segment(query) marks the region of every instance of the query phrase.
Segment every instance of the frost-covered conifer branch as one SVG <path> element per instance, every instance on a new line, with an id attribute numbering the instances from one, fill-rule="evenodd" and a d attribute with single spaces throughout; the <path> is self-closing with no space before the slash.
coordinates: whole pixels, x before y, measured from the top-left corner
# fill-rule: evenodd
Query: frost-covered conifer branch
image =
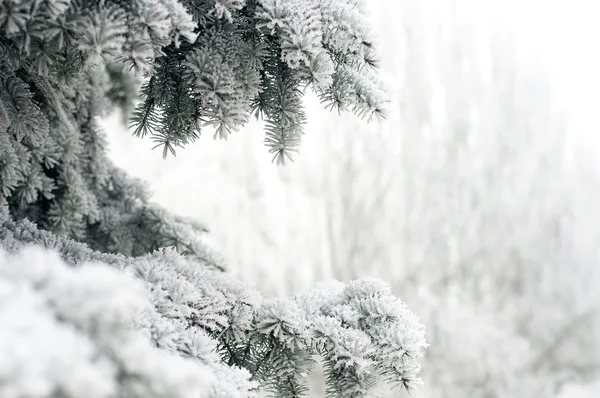
<path id="1" fill-rule="evenodd" d="M 211 124 L 222 139 L 245 123 L 253 111 L 267 118 L 265 142 L 279 164 L 296 152 L 305 120 L 301 88 L 311 83 L 323 100 L 365 115 L 378 113 L 386 99 L 370 74 L 362 72 L 372 56 L 361 2 L 343 0 L 322 2 L 316 1 L 247 0 L 221 1 L 136 0 L 132 1 L 104 0 L 2 0 L 0 8 L 0 202 L 16 219 L 27 217 L 45 229 L 89 243 L 96 249 L 136 256 L 172 244 L 185 252 L 198 254 L 196 239 L 182 227 L 152 221 L 157 213 L 146 206 L 137 206 L 138 217 L 123 217 L 122 202 L 147 202 L 133 181 L 126 181 L 104 156 L 105 142 L 96 120 L 117 105 L 129 109 L 137 83 L 127 68 L 146 78 L 140 92 L 141 100 L 131 118 L 137 136 L 150 135 L 165 155 L 198 138 L 202 127 Z"/>
<path id="2" fill-rule="evenodd" d="M 148 196 L 111 164 L 104 153 L 106 144 L 97 120 L 115 107 L 130 109 L 140 82 L 140 101 L 130 117 L 136 136 L 150 136 L 166 155 L 197 139 L 203 126 L 214 126 L 216 136 L 223 138 L 246 123 L 252 113 L 266 117 L 266 144 L 278 164 L 291 159 L 299 144 L 305 120 L 301 90 L 311 84 L 324 102 L 368 116 L 381 113 L 386 97 L 367 66 L 374 64 L 362 2 L 353 0 L 303 1 L 295 0 L 130 0 L 1 0 L 0 9 L 0 203 L 15 219 L 28 218 L 47 230 L 88 243 L 93 249 L 136 256 L 167 246 L 175 246 L 183 252 L 203 257 L 200 232 L 191 230 L 148 203 Z"/>
<path id="3" fill-rule="evenodd" d="M 166 154 L 198 138 L 203 126 L 214 126 L 218 137 L 224 138 L 244 124 L 259 102 L 269 125 L 266 142 L 278 163 L 289 157 L 298 145 L 304 119 L 299 87 L 311 84 L 324 101 L 369 117 L 373 114 L 380 114 L 387 99 L 375 77 L 364 68 L 375 65 L 363 7 L 360 1 L 348 0 L 196 0 L 132 0 L 61 0 L 39 2 L 34 0 L 3 0 L 0 7 L 0 53 L 4 70 L 0 75 L 5 79 L 13 72 L 44 77 L 53 88 L 64 82 L 81 85 L 86 77 L 108 67 L 113 69 L 112 78 L 120 79 L 115 72 L 115 66 L 131 69 L 146 78 L 147 86 L 140 92 L 142 101 L 133 114 L 131 121 L 138 135 L 150 134 Z M 26 81 L 38 95 L 36 102 L 44 108 L 41 115 L 32 115 L 33 120 L 46 121 L 60 105 L 48 98 L 32 78 Z M 34 126 L 24 127 L 30 134 Z"/>
<path id="4" fill-rule="evenodd" d="M 144 331 L 156 347 L 186 357 L 193 357 L 216 373 L 218 380 L 236 380 L 234 387 L 245 394 L 254 389 L 250 383 L 248 377 L 277 397 L 304 396 L 307 391 L 306 379 L 314 364 L 314 355 L 321 355 L 327 364 L 329 397 L 365 396 L 376 381 L 386 380 L 408 389 L 418 384 L 419 361 L 425 347 L 423 327 L 415 316 L 392 294 L 387 286 L 375 280 L 356 281 L 346 285 L 339 283 L 319 286 L 307 293 L 287 298 L 265 300 L 249 286 L 232 280 L 223 273 L 213 271 L 170 249 L 135 258 L 92 251 L 84 245 L 35 228 L 29 221 L 14 222 L 5 217 L 0 226 L 0 246 L 10 253 L 20 253 L 27 245 L 36 244 L 58 252 L 70 265 L 78 267 L 88 263 L 100 263 L 135 277 L 144 283 L 147 299 L 153 305 L 132 321 L 136 327 Z M 249 372 L 245 378 L 236 370 L 241 368 Z"/>
<path id="5" fill-rule="evenodd" d="M 83 396 L 101 398 L 140 397 L 249 397 L 255 388 L 248 380 L 247 372 L 219 364 L 218 359 L 210 350 L 212 342 L 206 335 L 194 334 L 195 341 L 203 343 L 204 352 L 195 354 L 194 359 L 184 357 L 175 352 L 158 348 L 153 337 L 159 333 L 163 336 L 177 331 L 158 315 L 141 283 L 126 275 L 104 265 L 85 262 L 76 268 L 69 267 L 54 253 L 45 251 L 37 247 L 28 247 L 16 255 L 8 255 L 0 248 L 0 365 L 0 396 L 5 397 L 53 397 L 78 398 Z"/>

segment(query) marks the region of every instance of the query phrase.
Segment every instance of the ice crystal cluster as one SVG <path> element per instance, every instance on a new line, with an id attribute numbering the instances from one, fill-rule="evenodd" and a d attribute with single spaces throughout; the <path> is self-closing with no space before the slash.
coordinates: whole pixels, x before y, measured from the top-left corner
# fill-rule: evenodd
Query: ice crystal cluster
<path id="1" fill-rule="evenodd" d="M 151 137 L 166 154 L 199 137 L 201 129 L 209 127 L 223 138 L 246 123 L 253 113 L 266 118 L 266 144 L 278 164 L 289 158 L 298 145 L 304 121 L 302 92 L 311 86 L 328 106 L 370 117 L 381 113 L 387 98 L 373 74 L 375 63 L 362 3 L 355 0 L 0 0 L 0 397 L 246 397 L 266 393 L 287 398 L 307 394 L 307 377 L 319 355 L 324 359 L 330 397 L 364 397 L 382 378 L 409 389 L 418 383 L 419 359 L 425 346 L 423 329 L 414 315 L 382 284 L 372 279 L 320 287 L 302 295 L 266 300 L 250 287 L 223 274 L 223 261 L 204 241 L 208 229 L 196 221 L 176 216 L 153 204 L 145 184 L 128 176 L 109 161 L 99 119 L 118 106 L 129 114 L 134 134 Z"/>

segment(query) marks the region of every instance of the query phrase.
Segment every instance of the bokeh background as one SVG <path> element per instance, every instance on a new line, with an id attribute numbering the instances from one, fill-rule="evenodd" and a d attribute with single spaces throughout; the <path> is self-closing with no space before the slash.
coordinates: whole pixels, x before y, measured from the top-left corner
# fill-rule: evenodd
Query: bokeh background
<path id="1" fill-rule="evenodd" d="M 231 273 L 254 284 L 267 295 L 293 294 L 325 279 L 347 280 L 370 275 L 383 278 L 426 324 L 429 346 L 423 369 L 424 386 L 413 396 L 426 398 L 499 397 L 600 398 L 600 44 L 600 3 L 596 0 L 368 0 L 373 29 L 381 61 L 381 76 L 390 89 L 392 99 L 387 120 L 369 123 L 349 115 L 339 115 L 322 110 L 315 96 L 307 92 L 308 124 L 297 161 L 282 168 L 270 163 L 258 120 L 228 138 L 227 142 L 213 140 L 211 132 L 165 161 L 149 140 L 134 139 L 117 113 L 104 121 L 113 160 L 132 174 L 149 181 L 156 202 L 179 214 L 196 218 L 210 226 L 212 242 L 226 258 Z M 319 396 L 319 375 L 316 371 L 314 396 Z"/>

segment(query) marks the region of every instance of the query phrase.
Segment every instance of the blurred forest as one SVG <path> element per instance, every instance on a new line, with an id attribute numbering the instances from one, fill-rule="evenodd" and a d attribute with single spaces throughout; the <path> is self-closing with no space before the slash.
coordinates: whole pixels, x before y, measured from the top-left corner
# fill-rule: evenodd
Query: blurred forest
<path id="1" fill-rule="evenodd" d="M 296 163 L 283 167 L 273 165 L 262 143 L 261 125 L 257 122 L 230 137 L 229 142 L 213 141 L 210 134 L 164 161 L 159 151 L 148 151 L 152 144 L 129 136 L 117 114 L 105 121 L 114 161 L 131 173 L 149 181 L 157 201 L 178 214 L 195 217 L 211 227 L 212 240 L 228 261 L 230 272 L 274 295 L 297 292 L 325 279 L 347 280 L 369 275 L 385 279 L 426 325 L 429 344 L 423 369 L 424 384 L 415 397 L 541 397 L 576 397 L 572 385 L 592 384 L 600 375 L 600 207 L 600 142 L 597 138 L 600 79 L 590 73 L 600 62 L 576 57 L 591 50 L 592 19 L 582 20 L 592 2 L 574 1 L 567 7 L 533 1 L 417 0 L 372 0 L 373 26 L 380 39 L 381 69 L 394 97 L 386 121 L 368 123 L 348 115 L 327 114 L 308 93 L 308 126 Z"/>

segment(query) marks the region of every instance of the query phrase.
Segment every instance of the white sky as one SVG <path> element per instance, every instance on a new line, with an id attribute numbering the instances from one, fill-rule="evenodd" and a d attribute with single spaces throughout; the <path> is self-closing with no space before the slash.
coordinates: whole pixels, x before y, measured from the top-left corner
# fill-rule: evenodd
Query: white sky
<path id="1" fill-rule="evenodd" d="M 600 23 L 600 0 L 529 0 L 525 1 L 505 0 L 511 8 L 521 12 L 513 12 L 511 17 L 515 22 L 518 38 L 523 41 L 523 48 L 535 51 L 549 72 L 559 102 L 567 112 L 573 131 L 577 131 L 586 144 L 592 144 L 600 149 L 600 140 L 598 136 L 600 108 Z"/>
<path id="2" fill-rule="evenodd" d="M 524 1 L 510 0 L 506 3 L 514 3 L 511 8 L 523 10 L 519 13 L 513 13 L 519 36 L 527 47 L 536 49 L 551 73 L 552 82 L 563 104 L 569 112 L 578 129 L 583 129 L 587 135 L 597 135 L 599 131 L 588 131 L 599 127 L 598 118 L 600 107 L 600 23 L 600 0 L 532 0 Z"/>
<path id="3" fill-rule="evenodd" d="M 394 22 L 407 4 L 418 4 L 430 13 L 445 13 L 455 4 L 470 22 L 484 28 L 478 31 L 485 32 L 488 24 L 514 35 L 522 62 L 522 66 L 535 70 L 542 69 L 549 78 L 554 91 L 555 100 L 566 113 L 573 138 L 592 151 L 600 151 L 600 0 L 366 0 L 373 15 L 375 32 L 382 36 L 382 40 L 392 40 L 388 45 L 382 43 L 387 50 L 395 48 L 396 30 L 400 28 Z"/>

